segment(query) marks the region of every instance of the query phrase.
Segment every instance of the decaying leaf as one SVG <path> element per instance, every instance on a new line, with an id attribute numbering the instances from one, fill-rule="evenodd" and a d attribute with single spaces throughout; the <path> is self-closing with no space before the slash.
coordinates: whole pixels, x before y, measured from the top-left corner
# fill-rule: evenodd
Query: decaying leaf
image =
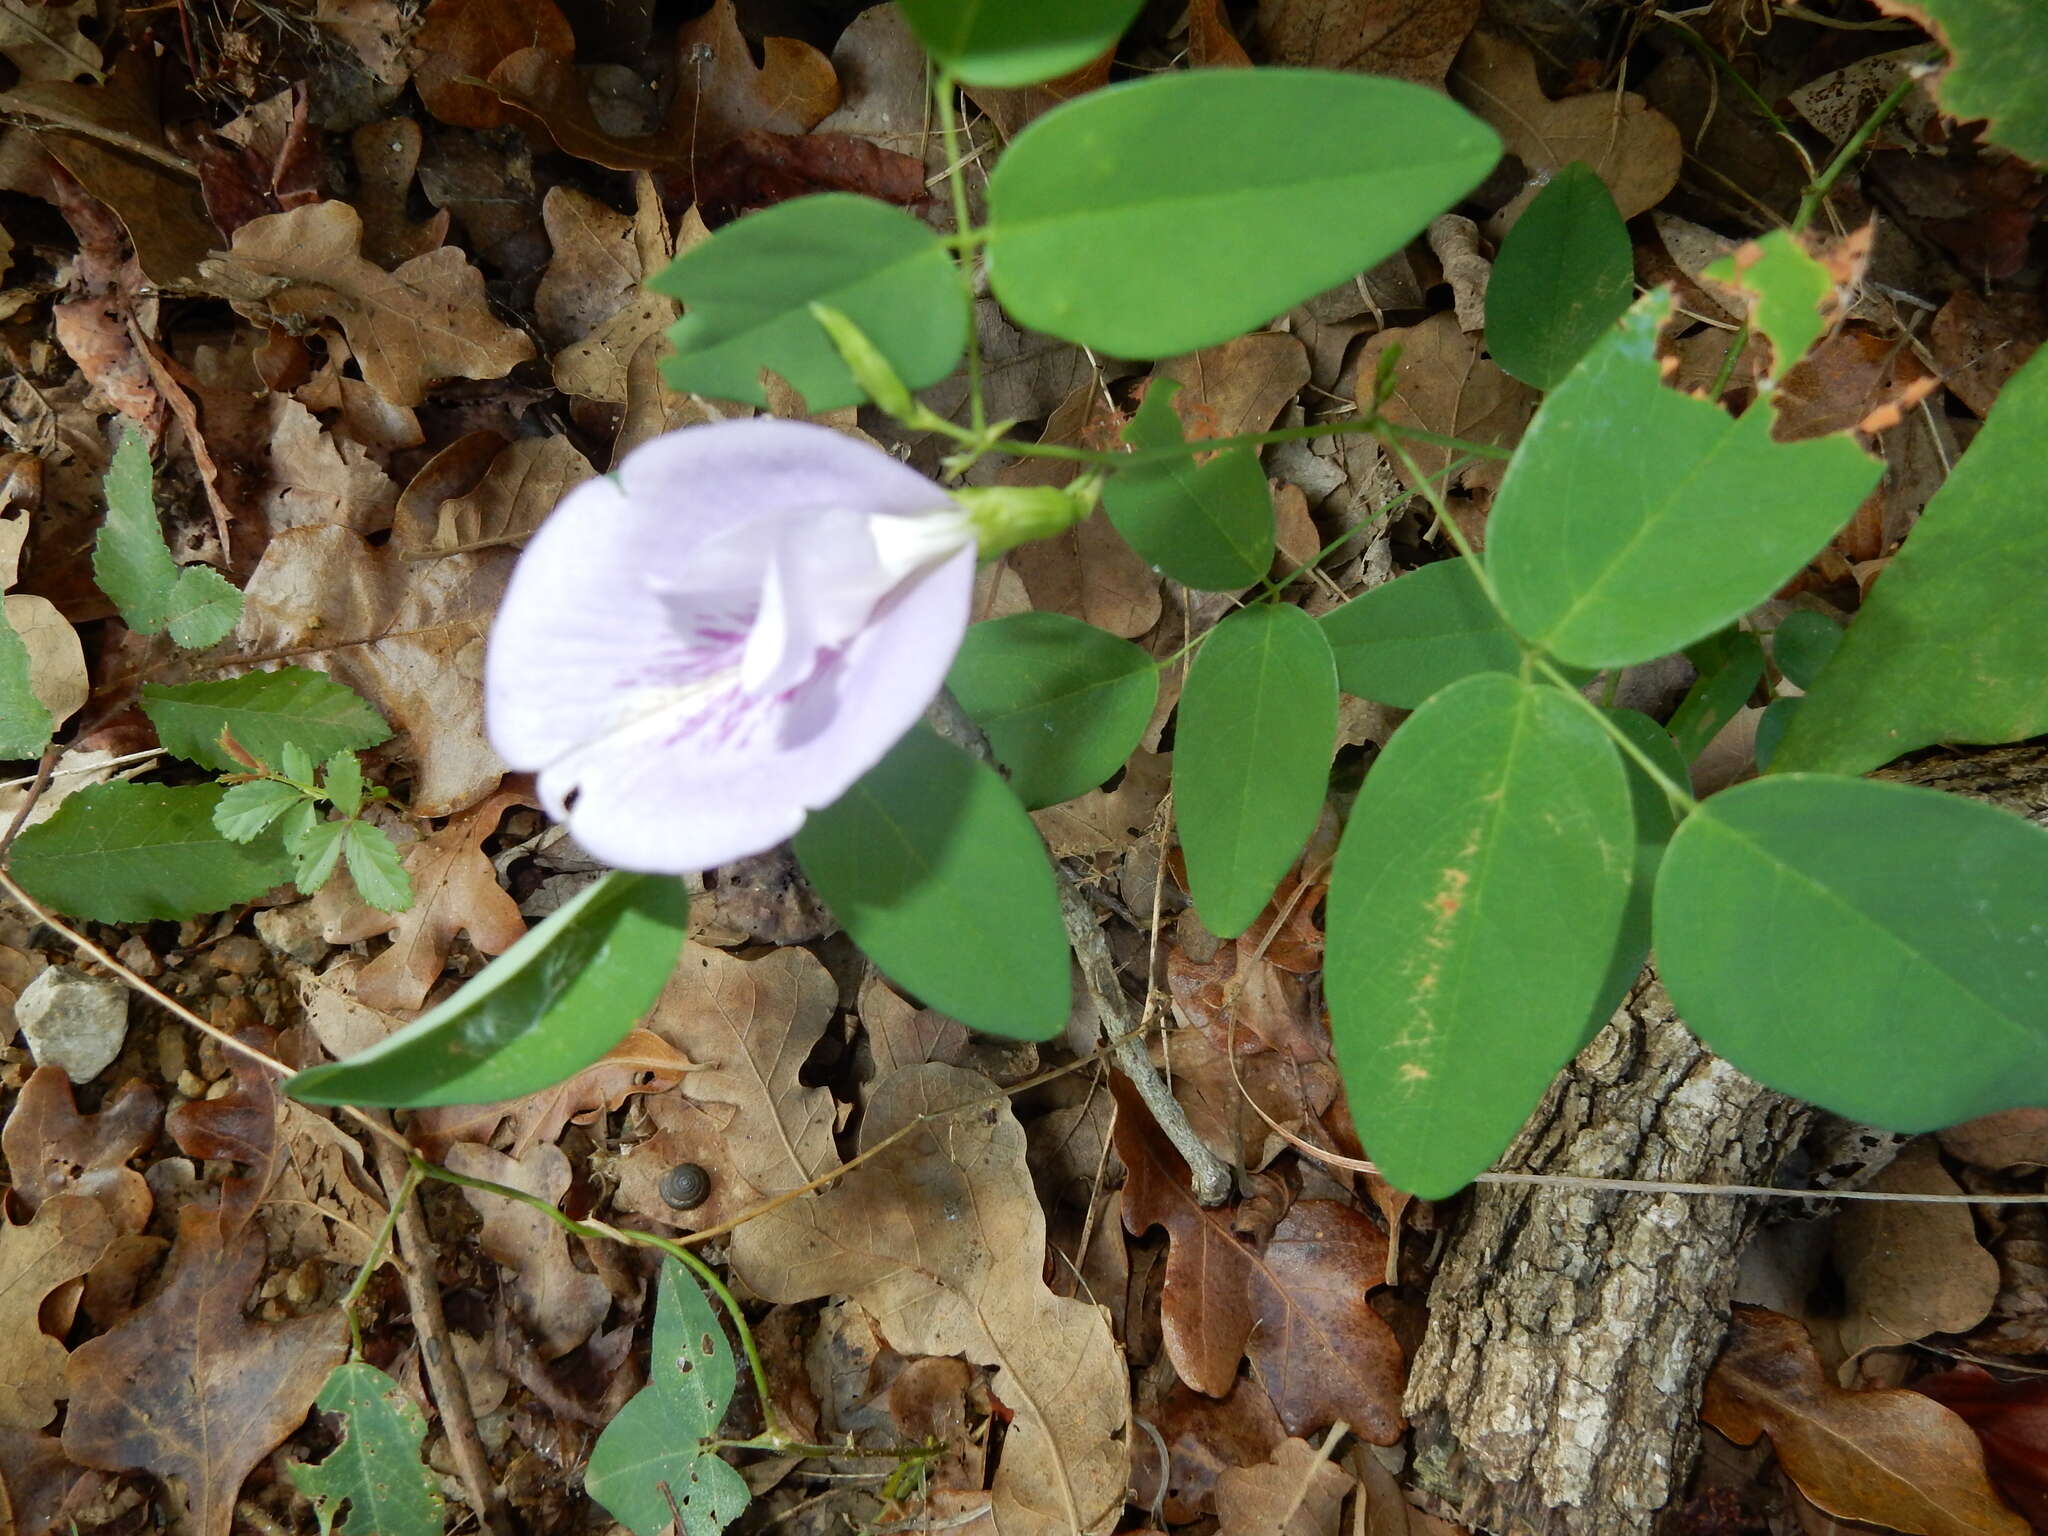
<path id="1" fill-rule="evenodd" d="M 2028 1525 L 2001 1502 L 1987 1480 L 1983 1452 L 1964 1420 L 1921 1394 L 1902 1390 L 1846 1391 L 1828 1379 L 1805 1329 L 1793 1318 L 1757 1307 L 1737 1306 L 1727 1345 L 1706 1384 L 1702 1418 L 1740 1445 L 1768 1433 L 1786 1472 L 1808 1498 L 1828 1513 L 1926 1536 L 2026 1536 Z"/>
<path id="2" fill-rule="evenodd" d="M 1227 1210 L 1207 1210 L 1194 1201 L 1186 1166 L 1131 1091 L 1118 1079 L 1117 1151 L 1129 1171 L 1123 1208 L 1126 1227 L 1135 1234 L 1163 1225 L 1170 1241 L 1162 1317 L 1167 1350 L 1182 1381 L 1216 1398 L 1231 1392 L 1247 1345 L 1288 1431 L 1297 1435 L 1342 1419 L 1364 1438 L 1391 1445 L 1404 1429 L 1399 1407 L 1404 1374 L 1399 1342 L 1365 1297 L 1385 1279 L 1385 1238 L 1367 1217 L 1333 1201 L 1302 1202 L 1287 1214 L 1261 1253 L 1238 1236 Z"/>
<path id="3" fill-rule="evenodd" d="M 534 1334 L 543 1358 L 555 1359 L 582 1344 L 603 1320 L 612 1300 L 602 1278 L 574 1266 L 567 1235 L 542 1213 L 522 1203 L 482 1190 L 463 1191 L 484 1222 L 478 1238 L 487 1254 L 515 1275 L 505 1290 L 515 1315 Z M 572 1173 L 566 1156 L 554 1144 L 535 1145 L 519 1160 L 469 1142 L 451 1147 L 444 1164 L 456 1172 L 525 1191 L 550 1203 L 558 1203 L 570 1187 Z"/>
<path id="4" fill-rule="evenodd" d="M 218 1213 L 195 1201 L 180 1210 L 177 1239 L 157 1291 L 145 1305 L 116 1327 L 74 1349 L 65 1368 L 71 1401 L 63 1432 L 63 1450 L 73 1461 L 111 1471 L 142 1469 L 180 1481 L 197 1536 L 229 1536 L 237 1492 L 247 1474 L 304 1420 L 322 1383 L 345 1354 L 346 1333 L 339 1310 L 331 1308 L 281 1322 L 254 1322 L 242 1310 L 266 1257 L 262 1234 L 246 1224 L 224 1225 Z"/>
<path id="5" fill-rule="evenodd" d="M 1983 1446 L 1988 1471 L 2002 1494 L 2038 1529 L 2048 1524 L 2048 1381 L 2038 1376 L 2015 1381 L 2000 1381 L 1980 1366 L 1965 1364 L 1916 1381 L 1912 1387 L 1957 1413 L 1975 1432 Z"/>
<path id="6" fill-rule="evenodd" d="M 393 917 L 392 943 L 357 975 L 356 996 L 368 1006 L 388 1012 L 406 1012 L 419 1009 L 445 966 L 454 937 L 465 931 L 480 954 L 497 955 L 510 947 L 527 929 L 516 902 L 501 885 L 481 846 L 508 809 L 531 802 L 523 791 L 506 790 L 451 820 L 447 826 L 407 848 L 403 863 L 412 883 L 413 905 Z"/>
<path id="7" fill-rule="evenodd" d="M 561 1083 L 521 1099 L 490 1104 L 449 1106 L 418 1111 L 408 1124 L 408 1135 L 426 1157 L 436 1157 L 455 1140 L 487 1143 L 502 1134 L 509 1154 L 518 1159 L 537 1144 L 556 1141 L 570 1122 L 586 1124 L 608 1111 L 620 1109 L 632 1096 L 662 1092 L 676 1084 L 697 1065 L 648 1029 L 634 1029 L 602 1058 Z"/>
<path id="8" fill-rule="evenodd" d="M 534 354 L 532 344 L 522 333 L 491 315 L 481 275 L 455 246 L 437 248 L 386 272 L 362 256 L 363 226 L 360 216 L 346 202 L 322 201 L 250 221 L 235 232 L 231 251 L 201 264 L 205 283 L 251 318 L 297 327 L 313 316 L 339 323 L 369 385 L 389 402 L 408 406 L 422 403 L 430 383 L 447 377 L 497 379 Z"/>
<path id="9" fill-rule="evenodd" d="M 1677 183 L 1683 149 L 1677 129 L 1633 92 L 1603 90 L 1553 101 L 1541 91 L 1532 54 L 1520 44 L 1479 31 L 1467 41 L 1449 75 L 1450 92 L 1500 133 L 1508 151 L 1523 161 L 1532 183 L 1504 212 L 1502 219 L 1509 222 L 1555 172 L 1576 160 L 1587 163 L 1604 180 L 1625 220 L 1658 205 Z"/>
<path id="10" fill-rule="evenodd" d="M 1479 0 L 1260 0 L 1257 26 L 1275 63 L 1296 67 L 1344 69 L 1438 86 L 1480 14 Z"/>
<path id="11" fill-rule="evenodd" d="M 25 80 L 67 80 L 81 74 L 97 74 L 101 63 L 100 50 L 82 34 L 81 21 L 95 16 L 93 0 L 72 0 L 71 4 L 42 4 L 29 0 L 0 0 L 0 54 L 16 65 Z"/>
<path id="12" fill-rule="evenodd" d="M 1381 331 L 1368 340 L 1360 354 L 1357 373 L 1361 409 L 1369 408 L 1382 353 L 1398 346 L 1392 392 L 1379 408 L 1383 417 L 1395 424 L 1503 447 L 1513 447 L 1534 411 L 1538 396 L 1527 386 L 1511 378 L 1482 351 L 1482 339 L 1462 331 L 1453 312 L 1435 314 L 1417 326 Z M 1405 450 L 1425 477 L 1437 478 L 1461 453 L 1425 443 L 1412 443 Z M 1497 461 L 1469 459 L 1451 479 L 1452 486 L 1495 486 L 1503 470 Z M 1406 484 L 1414 478 L 1397 457 L 1397 471 Z"/>
<path id="13" fill-rule="evenodd" d="M 1162 362 L 1153 373 L 1181 384 L 1171 403 L 1188 439 L 1260 434 L 1273 426 L 1282 411 L 1309 382 L 1310 372 L 1306 348 L 1298 338 L 1277 331 L 1255 332 L 1202 351 Z"/>
<path id="14" fill-rule="evenodd" d="M 1978 1242 L 1973 1215 L 1964 1205 L 1852 1202 L 1835 1217 L 1834 1258 L 1849 1295 L 1841 1329 L 1842 1344 L 1852 1355 L 1871 1348 L 1908 1344 L 1933 1333 L 1961 1333 L 1985 1318 L 1999 1292 L 1999 1263 Z M 1932 1137 L 1910 1144 L 1866 1186 L 1874 1191 L 1951 1195 L 1963 1192 L 1943 1167 Z"/>
<path id="15" fill-rule="evenodd" d="M 147 1224 L 154 1202 L 144 1176 L 126 1163 L 154 1141 L 164 1113 L 159 1093 L 140 1080 L 129 1080 L 91 1116 L 78 1113 L 68 1075 L 59 1066 L 38 1067 L 21 1088 L 0 1137 L 12 1183 L 13 1199 L 32 1214 L 47 1200 L 70 1194 L 96 1199 L 123 1232 L 138 1232 Z"/>
<path id="16" fill-rule="evenodd" d="M 1125 1371 L 1102 1308 L 1053 1295 L 1043 1282 L 1044 1219 L 1028 1173 L 1024 1133 L 1008 1107 L 977 1074 L 935 1063 L 902 1070 L 875 1086 L 861 1135 L 870 1148 L 907 1127 L 907 1134 L 823 1192 L 747 1222 L 732 1235 L 734 1268 L 758 1293 L 787 1303 L 823 1295 L 849 1295 L 874 1316 L 891 1347 L 909 1355 L 958 1355 L 997 1368 L 991 1392 L 1012 1414 L 988 1498 L 995 1529 L 1031 1536 L 1107 1533 L 1121 1512 L 1127 1474 Z"/>
<path id="17" fill-rule="evenodd" d="M 1150 832 L 1170 784 L 1171 754 L 1135 753 L 1113 788 L 1095 790 L 1074 800 L 1032 813 L 1035 822 L 1057 858 L 1107 852 L 1123 852 Z"/>
<path id="18" fill-rule="evenodd" d="M 237 640 L 243 656 L 293 655 L 300 665 L 319 665 L 369 699 L 395 728 L 405 732 L 418 775 L 411 796 L 412 810 L 420 816 L 445 816 L 472 805 L 497 785 L 505 770 L 484 735 L 481 678 L 488 625 L 515 557 L 510 550 L 487 550 L 413 563 L 387 546 L 373 546 L 341 526 L 321 524 L 289 530 L 271 540 L 246 587 Z"/>
<path id="19" fill-rule="evenodd" d="M 559 8 L 549 0 L 436 0 L 426 9 L 414 41 L 418 59 L 413 80 L 426 109 L 443 122 L 470 128 L 496 128 L 511 120 L 506 107 L 491 90 L 470 81 L 483 80 L 504 58 L 529 47 L 566 59 L 575 55 L 575 35 Z"/>
<path id="20" fill-rule="evenodd" d="M 95 1199 L 78 1195 L 61 1195 L 44 1202 L 32 1223 L 17 1226 L 0 1223 L 0 1433 L 39 1429 L 55 1415 L 57 1401 L 66 1396 L 64 1343 L 42 1331 L 38 1315 L 48 1293 L 84 1275 L 100 1260 L 117 1235 L 116 1227 Z"/>
<path id="21" fill-rule="evenodd" d="M 1216 1481 L 1215 1500 L 1219 1519 L 1218 1536 L 1339 1536 L 1343 1502 L 1358 1486 L 1355 1480 L 1304 1440 L 1292 1437 L 1277 1446 L 1270 1460 L 1258 1466 L 1226 1468 Z"/>

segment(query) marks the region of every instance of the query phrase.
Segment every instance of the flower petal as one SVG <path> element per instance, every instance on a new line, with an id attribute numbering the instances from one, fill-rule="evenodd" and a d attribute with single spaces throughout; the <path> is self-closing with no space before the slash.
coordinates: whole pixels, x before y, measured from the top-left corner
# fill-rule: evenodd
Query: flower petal
<path id="1" fill-rule="evenodd" d="M 965 548 L 894 596 L 834 663 L 791 695 L 754 704 L 774 714 L 728 734 L 729 748 L 705 743 L 701 727 L 676 740 L 677 711 L 606 741 L 543 775 L 542 793 L 558 816 L 565 805 L 572 834 L 592 855 L 622 868 L 665 873 L 697 871 L 766 849 L 795 832 L 807 812 L 835 801 L 913 726 L 941 685 L 966 628 L 976 556 Z"/>

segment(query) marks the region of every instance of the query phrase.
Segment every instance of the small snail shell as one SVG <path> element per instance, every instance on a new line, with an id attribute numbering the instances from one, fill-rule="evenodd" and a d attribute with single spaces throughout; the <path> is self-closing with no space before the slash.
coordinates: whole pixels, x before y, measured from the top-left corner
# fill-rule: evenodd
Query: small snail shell
<path id="1" fill-rule="evenodd" d="M 705 1169 L 693 1163 L 681 1163 L 667 1170 L 660 1179 L 659 1192 L 663 1201 L 673 1209 L 688 1210 L 703 1204 L 710 1196 L 710 1178 Z"/>

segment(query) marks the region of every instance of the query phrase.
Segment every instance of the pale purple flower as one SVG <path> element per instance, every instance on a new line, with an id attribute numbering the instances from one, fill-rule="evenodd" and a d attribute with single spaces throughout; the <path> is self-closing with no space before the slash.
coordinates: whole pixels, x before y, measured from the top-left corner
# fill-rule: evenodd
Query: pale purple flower
<path id="1" fill-rule="evenodd" d="M 975 557 L 970 517 L 943 489 L 875 448 L 816 425 L 761 419 L 685 428 L 635 449 L 615 472 L 572 489 L 530 542 L 511 580 L 492 632 L 486 671 L 487 720 L 493 745 L 512 767 L 538 771 L 541 800 L 591 854 L 616 867 L 649 872 L 696 872 L 769 848 L 796 832 L 808 812 L 834 802 L 915 723 L 941 685 L 967 624 Z"/>

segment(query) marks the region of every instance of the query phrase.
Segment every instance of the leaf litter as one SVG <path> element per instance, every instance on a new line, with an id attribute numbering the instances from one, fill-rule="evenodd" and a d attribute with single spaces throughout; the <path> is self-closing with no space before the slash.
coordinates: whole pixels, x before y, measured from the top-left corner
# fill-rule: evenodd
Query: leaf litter
<path id="1" fill-rule="evenodd" d="M 421 901 L 395 918 L 335 884 L 315 899 L 104 933 L 124 961 L 224 1027 L 296 1064 L 359 1050 L 424 1008 L 525 932 L 537 892 L 590 878 L 482 738 L 481 646 L 514 550 L 565 489 L 709 407 L 666 386 L 655 367 L 676 307 L 640 282 L 735 214 L 820 188 L 867 191 L 949 222 L 922 66 L 892 8 L 780 38 L 769 7 L 723 0 L 678 27 L 646 7 L 571 19 L 546 0 L 336 0 L 300 17 L 257 7 L 167 13 L 3 1 L 5 235 L 8 619 L 69 764 L 154 744 L 129 704 L 140 682 L 204 681 L 281 663 L 328 672 L 368 697 L 399 734 L 366 758 Z M 1229 944 L 1200 931 L 1170 851 L 1174 657 L 1230 605 L 1167 585 L 1098 523 L 1010 557 L 990 600 L 1086 618 L 1169 663 L 1145 747 L 1113 781 L 1037 817 L 1054 851 L 1095 877 L 1126 983 L 1171 1021 L 1152 1047 L 1199 1136 L 1240 1171 L 1234 1206 L 1205 1211 L 1143 1109 L 1069 1052 L 993 1045 L 894 993 L 822 927 L 704 929 L 641 1027 L 561 1087 L 507 1103 L 414 1112 L 404 1129 L 430 1155 L 585 1218 L 671 1233 L 726 1229 L 707 1255 L 747 1288 L 780 1417 L 851 1443 L 824 1467 L 873 1475 L 885 1447 L 938 1443 L 922 1487 L 749 1467 L 769 1519 L 817 1499 L 846 1519 L 1046 1533 L 1212 1525 L 1223 1533 L 1449 1529 L 1363 1445 L 1400 1443 L 1406 1332 L 1429 1278 L 1413 1237 L 1449 1220 L 1298 1150 L 1352 1151 L 1320 1002 L 1320 887 L 1305 885 Z M 348 1499 L 369 1431 L 439 1468 L 451 1434 L 474 1434 L 521 1523 L 582 1529 L 581 1468 L 646 1371 L 655 1269 L 488 1193 L 418 1195 L 448 1316 L 425 1323 L 392 1263 L 367 1276 L 357 1308 L 366 1358 L 345 1429 L 319 1416 L 347 1342 L 338 1310 L 397 1192 L 348 1124 L 281 1097 L 266 1074 L 155 1016 L 89 1085 L 7 1048 L 0 1104 L 11 1189 L 0 1217 L 0 1507 L 20 1530 L 108 1529 L 171 1516 L 204 1533 L 317 1523 L 305 1490 Z M 1436 241 L 1270 330 L 1159 366 L 1190 438 L 1331 420 L 1369 401 L 1413 427 L 1511 447 L 1534 402 L 1487 353 L 1477 284 L 1520 208 L 1573 159 L 1589 162 L 1633 225 L 1638 276 L 1680 281 L 1682 315 L 1663 340 L 1683 388 L 1707 391 L 1748 311 L 1707 267 L 1762 232 L 1727 134 L 1688 138 L 1597 49 L 1527 50 L 1469 0 L 1199 0 L 1054 88 L 976 94 L 970 141 L 988 151 L 1055 101 L 1139 69 L 1276 63 L 1383 73 L 1446 89 L 1503 132 L 1522 172 L 1481 190 L 1469 260 Z M 2048 1234 L 2033 1216 L 1902 1204 L 1846 1209 L 1822 1245 L 1837 1312 L 1740 1313 L 1703 1412 L 1731 1440 L 1762 1438 L 1815 1507 L 1904 1529 L 2005 1531 L 2048 1508 L 2037 1384 L 1939 1356 L 2024 1368 L 2048 1352 Z M 1782 437 L 1861 429 L 1889 464 L 1881 491 L 1787 598 L 1836 618 L 1852 613 L 2004 386 L 2044 336 L 2030 247 L 2041 201 L 2032 172 L 1938 114 L 1948 77 L 1912 97 L 1836 194 L 1843 229 L 1887 206 L 1856 308 L 1782 377 Z M 174 565 L 220 571 L 243 593 L 243 617 L 219 652 L 185 661 L 113 617 L 89 576 L 99 479 L 127 421 L 150 446 Z M 1396 466 L 1356 445 L 1270 454 L 1288 570 L 1339 539 L 1291 595 L 1318 607 L 1443 553 Z M 1019 335 L 984 301 L 992 399 L 1048 441 L 1109 447 L 1142 398 L 1131 366 Z M 1845 56 L 1790 20 L 1756 40 L 1817 154 L 1840 141 L 1918 55 Z M 2040 1189 L 2048 1136 L 2018 1111 L 1912 1146 L 1876 1188 L 1986 1194 Z M 480 1423 L 457 1431 L 424 1383 L 427 1347 L 459 1359 Z M 9 916 L 0 937 L 0 986 L 16 993 L 58 946 Z M 1498 472 L 1470 460 L 1453 468 L 1459 521 L 1480 538 Z M 1708 1480 L 1757 1522 L 1790 1517 L 1763 1485 Z M 1769 355 L 1752 346 L 1725 382 L 1744 399 Z M 1042 484 L 1065 470 L 1028 460 L 1004 478 Z M 743 1384 L 731 1424 L 759 1421 Z"/>

